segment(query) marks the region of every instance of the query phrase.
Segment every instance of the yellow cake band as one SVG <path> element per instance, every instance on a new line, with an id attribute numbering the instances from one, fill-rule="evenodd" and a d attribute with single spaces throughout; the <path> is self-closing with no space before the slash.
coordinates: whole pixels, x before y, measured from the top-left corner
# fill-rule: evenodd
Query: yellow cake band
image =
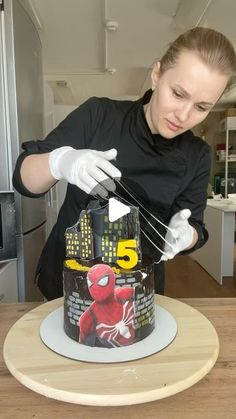
<path id="1" fill-rule="evenodd" d="M 71 269 L 76 270 L 83 271 L 85 272 L 89 270 L 90 268 L 90 267 L 82 265 L 79 263 L 74 259 L 70 259 L 65 261 L 65 266 Z M 113 271 L 117 274 L 120 274 L 120 269 L 118 269 L 115 267 L 111 267 Z"/>

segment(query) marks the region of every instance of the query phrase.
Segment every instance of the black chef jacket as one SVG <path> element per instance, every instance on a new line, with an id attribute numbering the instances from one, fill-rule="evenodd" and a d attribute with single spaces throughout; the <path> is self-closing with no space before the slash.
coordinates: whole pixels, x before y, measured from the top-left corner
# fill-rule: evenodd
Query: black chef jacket
<path id="1" fill-rule="evenodd" d="M 188 253 L 200 247 L 206 242 L 208 235 L 203 223 L 203 214 L 206 204 L 206 194 L 211 163 L 211 157 L 210 148 L 208 144 L 188 131 L 172 139 L 166 139 L 158 134 L 152 134 L 146 120 L 143 108 L 144 104 L 149 102 L 152 93 L 150 89 L 143 98 L 136 101 L 119 101 L 106 98 L 91 98 L 67 116 L 44 140 L 32 141 L 23 144 L 24 151 L 18 158 L 13 177 L 13 185 L 21 194 L 31 197 L 39 196 L 28 191 L 23 185 L 20 175 L 20 169 L 23 159 L 30 154 L 46 153 L 63 146 L 70 146 L 76 149 L 91 149 L 103 151 L 113 148 L 117 148 L 117 159 L 111 162 L 122 172 L 122 181 L 129 189 L 150 212 L 168 224 L 172 215 L 184 208 L 189 208 L 192 212 L 189 222 L 198 231 L 198 241 L 194 248 L 181 253 Z M 53 228 L 41 255 L 36 273 L 38 285 L 45 297 L 49 299 L 60 297 L 63 293 L 62 280 L 62 269 L 65 256 L 65 239 L 64 234 L 67 227 L 75 224 L 82 209 L 86 208 L 91 197 L 74 185 L 68 184 L 66 196 L 59 213 L 57 222 Z M 164 272 L 163 263 L 155 265 L 156 292 L 164 293 Z M 143 238 L 142 250 L 152 254 L 157 262 L 160 257 L 152 247 L 149 241 Z M 146 224 L 146 230 L 153 238 L 153 230 Z"/>

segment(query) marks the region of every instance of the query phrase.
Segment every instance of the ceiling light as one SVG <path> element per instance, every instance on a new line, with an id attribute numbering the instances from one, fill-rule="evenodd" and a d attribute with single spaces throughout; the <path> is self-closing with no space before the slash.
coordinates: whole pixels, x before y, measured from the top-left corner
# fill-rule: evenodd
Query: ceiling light
<path id="1" fill-rule="evenodd" d="M 115 31 L 117 30 L 119 26 L 118 22 L 114 21 L 107 20 L 105 24 L 105 28 L 110 31 Z"/>
<path id="2" fill-rule="evenodd" d="M 116 68 L 106 68 L 106 72 L 111 75 L 114 75 L 116 72 Z"/>

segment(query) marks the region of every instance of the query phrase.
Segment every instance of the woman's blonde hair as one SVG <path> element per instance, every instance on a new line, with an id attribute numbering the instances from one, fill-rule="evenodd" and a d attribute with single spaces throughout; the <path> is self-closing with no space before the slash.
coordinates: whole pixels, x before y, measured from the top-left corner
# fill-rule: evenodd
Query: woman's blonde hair
<path id="1" fill-rule="evenodd" d="M 160 61 L 160 70 L 161 74 L 170 68 L 174 66 L 183 50 L 187 50 L 196 52 L 205 64 L 206 64 L 211 68 L 229 76 L 227 87 L 234 81 L 236 70 L 236 54 L 233 46 L 229 40 L 221 33 L 209 28 L 199 27 L 195 27 L 180 35 L 176 40 L 172 42 Z"/>

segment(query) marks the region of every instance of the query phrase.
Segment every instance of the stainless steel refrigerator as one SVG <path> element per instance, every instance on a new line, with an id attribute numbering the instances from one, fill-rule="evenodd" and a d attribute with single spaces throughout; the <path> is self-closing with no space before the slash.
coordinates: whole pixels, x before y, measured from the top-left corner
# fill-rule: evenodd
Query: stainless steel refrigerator
<path id="1" fill-rule="evenodd" d="M 10 253 L 8 258 L 7 247 L 12 251 L 14 244 L 13 240 L 7 240 L 14 229 L 15 235 L 17 266 L 18 296 L 19 301 L 33 301 L 43 299 L 34 282 L 34 276 L 37 263 L 46 238 L 46 203 L 44 198 L 33 199 L 24 197 L 13 191 L 11 179 L 16 160 L 21 151 L 22 142 L 43 138 L 43 88 L 41 43 L 36 29 L 31 19 L 20 0 L 6 0 L 0 2 L 1 7 L 0 50 L 0 140 L 1 144 L 0 155 L 0 213 L 2 229 L 0 229 L 1 236 L 0 241 L 0 259 L 9 259 L 15 256 Z M 14 202 L 15 211 L 15 227 L 12 226 L 14 217 L 12 219 L 9 235 L 4 221 L 12 211 L 10 205 Z"/>

